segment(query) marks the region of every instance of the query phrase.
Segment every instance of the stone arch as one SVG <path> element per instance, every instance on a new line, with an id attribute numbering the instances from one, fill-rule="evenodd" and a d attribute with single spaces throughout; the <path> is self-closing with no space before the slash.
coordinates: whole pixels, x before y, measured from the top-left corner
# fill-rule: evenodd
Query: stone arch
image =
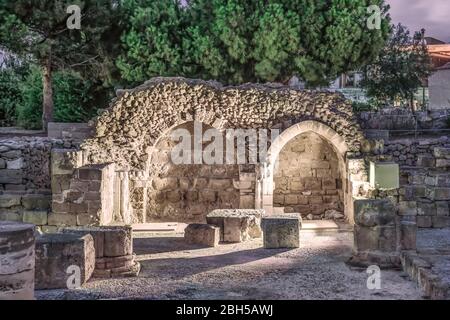
<path id="1" fill-rule="evenodd" d="M 354 114 L 350 103 L 340 94 L 319 91 L 295 90 L 289 87 L 270 85 L 250 84 L 226 87 L 216 82 L 178 78 L 155 78 L 132 90 L 121 91 L 108 109 L 91 123 L 95 132 L 94 136 L 83 143 L 81 147 L 89 164 L 94 164 L 114 162 L 121 169 L 144 170 L 149 150 L 164 132 L 186 121 L 196 120 L 219 127 L 246 129 L 269 129 L 277 127 L 285 127 L 293 122 L 302 122 L 310 120 L 322 123 L 337 133 L 347 144 L 349 151 L 359 153 L 364 136 Z"/>
<path id="2" fill-rule="evenodd" d="M 308 120 L 294 125 L 285 130 L 274 140 L 267 153 L 267 161 L 260 168 L 260 179 L 256 193 L 255 202 L 255 207 L 265 209 L 268 214 L 273 213 L 274 170 L 276 161 L 280 153 L 286 145 L 296 137 L 305 133 L 312 132 L 318 135 L 330 144 L 334 150 L 339 160 L 339 166 L 342 176 L 344 192 L 344 212 L 349 221 L 353 222 L 351 210 L 352 188 L 349 182 L 347 155 L 350 149 L 343 137 L 338 134 L 335 130 L 324 124 L 317 121 Z"/>

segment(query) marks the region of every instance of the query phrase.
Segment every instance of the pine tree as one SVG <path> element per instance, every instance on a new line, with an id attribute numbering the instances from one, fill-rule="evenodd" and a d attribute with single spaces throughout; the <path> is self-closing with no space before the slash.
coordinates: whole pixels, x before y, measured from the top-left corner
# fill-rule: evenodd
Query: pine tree
<path id="1" fill-rule="evenodd" d="M 41 67 L 43 78 L 43 129 L 47 129 L 47 123 L 53 119 L 53 97 L 52 78 L 55 71 L 65 69 L 77 70 L 82 74 L 108 79 L 111 75 L 112 60 L 108 57 L 118 49 L 114 47 L 113 37 L 118 37 L 117 16 L 119 11 L 119 4 L 110 0 L 58 0 L 54 1 L 40 0 L 20 0 L 14 1 L 0 0 L 0 45 L 21 56 L 24 59 L 31 59 Z M 67 10 L 70 5 L 77 5 L 81 10 L 81 29 L 70 29 L 67 22 L 73 13 Z"/>
<path id="2" fill-rule="evenodd" d="M 229 84 L 273 81 L 284 82 L 295 74 L 312 86 L 326 84 L 343 72 L 359 68 L 374 60 L 389 35 L 389 18 L 384 0 L 233 0 L 190 0 L 183 7 L 178 0 L 157 1 L 141 0 L 138 6 L 130 10 L 131 19 L 122 41 L 124 51 L 118 65 L 124 77 L 129 81 L 140 82 L 154 76 L 182 76 L 217 80 Z M 370 15 L 366 9 L 371 5 L 378 5 L 381 13 L 381 24 L 379 29 L 370 30 L 366 25 Z"/>

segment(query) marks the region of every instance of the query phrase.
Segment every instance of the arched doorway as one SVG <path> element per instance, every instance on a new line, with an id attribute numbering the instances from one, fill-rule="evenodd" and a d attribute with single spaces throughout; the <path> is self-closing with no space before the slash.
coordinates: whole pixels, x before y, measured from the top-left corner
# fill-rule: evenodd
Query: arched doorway
<path id="1" fill-rule="evenodd" d="M 350 189 L 348 183 L 346 156 L 348 149 L 346 142 L 339 134 L 329 127 L 317 121 L 304 121 L 288 128 L 279 135 L 272 144 L 268 152 L 266 163 L 260 167 L 260 178 L 256 200 L 256 207 L 265 209 L 268 215 L 274 213 L 274 204 L 280 203 L 280 199 L 276 196 L 281 193 L 283 186 L 278 185 L 274 182 L 283 183 L 283 174 L 279 174 L 280 166 L 286 165 L 279 162 L 285 159 L 287 163 L 292 162 L 298 164 L 302 163 L 300 151 L 298 157 L 293 160 L 291 152 L 295 154 L 296 146 L 298 151 L 309 143 L 316 143 L 315 147 L 309 146 L 308 159 L 303 159 L 308 162 L 304 167 L 305 171 L 298 169 L 298 180 L 295 176 L 290 176 L 289 186 L 284 188 L 288 197 L 293 189 L 297 189 L 298 193 L 292 193 L 293 197 L 289 197 L 287 202 L 295 204 L 288 210 L 304 209 L 305 216 L 311 213 L 324 214 L 327 206 L 324 206 L 324 197 L 331 206 L 337 206 L 338 209 L 342 208 L 345 216 L 349 222 L 353 221 L 349 208 L 348 201 L 349 197 L 348 193 Z M 287 171 L 294 171 L 298 168 L 291 166 Z M 282 200 L 286 205 L 286 194 Z M 312 161 L 323 161 L 318 164 Z M 322 157 L 324 159 L 313 159 Z M 328 189 L 330 194 L 326 195 Z M 287 153 L 283 155 L 283 150 Z M 289 177 L 289 173 L 284 176 Z M 306 187 L 305 183 L 310 183 Z"/>

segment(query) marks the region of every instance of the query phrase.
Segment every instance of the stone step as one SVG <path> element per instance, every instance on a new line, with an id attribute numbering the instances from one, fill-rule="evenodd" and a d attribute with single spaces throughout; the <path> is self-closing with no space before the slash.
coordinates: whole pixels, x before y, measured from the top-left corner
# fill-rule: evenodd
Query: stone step
<path id="1" fill-rule="evenodd" d="M 440 252 L 435 250 L 429 251 L 426 250 L 417 252 L 405 251 L 401 253 L 401 262 L 404 272 L 408 274 L 411 280 L 415 281 L 426 297 L 433 300 L 446 300 L 450 299 L 450 279 L 449 275 L 450 269 L 450 253 L 447 251 Z"/>

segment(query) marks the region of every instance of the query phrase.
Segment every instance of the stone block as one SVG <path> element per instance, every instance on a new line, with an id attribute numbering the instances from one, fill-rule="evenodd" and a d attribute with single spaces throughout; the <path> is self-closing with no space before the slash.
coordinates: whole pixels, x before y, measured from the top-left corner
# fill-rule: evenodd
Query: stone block
<path id="1" fill-rule="evenodd" d="M 400 201 L 398 207 L 398 209 L 399 215 L 408 216 L 413 216 L 417 215 L 417 203 L 414 201 Z"/>
<path id="2" fill-rule="evenodd" d="M 34 300 L 34 291 L 35 281 L 34 277 L 35 259 L 35 229 L 34 225 L 20 223 L 0 221 L 0 300 Z"/>
<path id="3" fill-rule="evenodd" d="M 185 231 L 184 236 L 185 241 L 190 244 L 195 244 L 202 245 L 210 247 L 214 247 L 218 246 L 220 239 L 220 229 L 219 227 L 207 224 L 191 224 L 186 227 Z"/>
<path id="4" fill-rule="evenodd" d="M 48 216 L 48 224 L 54 226 L 76 226 L 77 224 L 77 216 L 76 214 L 66 213 L 50 213 Z"/>
<path id="5" fill-rule="evenodd" d="M 436 147 L 435 149 L 434 147 L 433 153 L 436 158 L 443 158 L 450 159 L 450 148 Z"/>
<path id="6" fill-rule="evenodd" d="M 389 225 L 394 224 L 396 215 L 396 210 L 392 202 L 388 200 L 384 199 L 358 199 L 354 201 L 354 215 L 355 223 L 363 227 L 371 227 Z"/>
<path id="7" fill-rule="evenodd" d="M 51 153 L 51 171 L 52 175 L 72 175 L 74 169 L 82 165 L 82 152 L 74 149 L 53 149 Z"/>
<path id="8" fill-rule="evenodd" d="M 432 217 L 430 216 L 418 216 L 417 219 L 417 224 L 418 228 L 431 228 L 432 226 Z"/>
<path id="9" fill-rule="evenodd" d="M 370 162 L 370 187 L 377 189 L 395 189 L 399 188 L 399 165 L 395 163 L 389 162 Z"/>
<path id="10" fill-rule="evenodd" d="M 29 195 L 24 195 L 22 198 L 22 204 L 25 209 L 30 210 L 46 210 L 50 208 L 51 198 L 51 196 L 47 195 L 31 194 Z"/>
<path id="11" fill-rule="evenodd" d="M 156 190 L 172 190 L 177 188 L 178 186 L 178 180 L 175 178 L 154 178 L 152 182 L 153 188 Z"/>
<path id="12" fill-rule="evenodd" d="M 102 278 L 117 277 L 138 276 L 140 269 L 140 264 L 135 261 L 135 256 L 132 252 L 132 230 L 130 226 L 107 226 L 103 227 L 74 227 L 64 228 L 61 232 L 68 234 L 74 234 L 79 236 L 90 235 L 93 237 L 95 250 L 96 264 L 93 276 Z"/>
<path id="13" fill-rule="evenodd" d="M 20 206 L 22 197 L 19 195 L 0 195 L 0 208 L 11 208 L 16 206 Z"/>
<path id="14" fill-rule="evenodd" d="M 448 216 L 450 215 L 449 208 L 449 203 L 445 201 L 439 201 L 435 203 L 436 205 L 436 211 L 437 216 Z"/>
<path id="15" fill-rule="evenodd" d="M 425 155 L 418 155 L 417 158 L 417 166 L 422 167 L 435 167 L 436 163 L 435 158 L 432 156 L 427 154 Z"/>
<path id="16" fill-rule="evenodd" d="M 104 228 L 104 257 L 116 257 L 121 256 L 128 255 L 132 254 L 133 245 L 132 234 L 132 228 L 129 226 L 123 226 L 119 227 L 108 227 Z"/>
<path id="17" fill-rule="evenodd" d="M 298 196 L 296 195 L 292 195 L 293 194 L 289 195 L 286 195 L 285 198 L 284 204 L 289 205 L 294 205 L 298 204 Z"/>
<path id="18" fill-rule="evenodd" d="M 435 228 L 445 228 L 450 227 L 450 217 L 446 216 L 433 216 L 432 218 L 431 216 L 432 222 L 432 227 Z"/>
<path id="19" fill-rule="evenodd" d="M 417 227 L 417 223 L 414 221 L 401 221 L 400 226 L 400 239 L 401 249 L 404 250 L 416 250 Z"/>
<path id="20" fill-rule="evenodd" d="M 251 239 L 261 237 L 261 230 L 260 223 L 264 210 L 240 209 L 221 209 L 213 211 L 207 215 L 207 223 L 219 227 L 220 231 L 220 237 L 221 241 L 234 243 L 237 242 L 247 241 Z"/>
<path id="21" fill-rule="evenodd" d="M 42 211 L 24 211 L 23 214 L 23 222 L 26 223 L 30 223 L 36 225 L 43 226 L 41 225 L 46 225 L 48 221 L 48 212 L 44 210 L 45 211 L 41 210 Z"/>
<path id="22" fill-rule="evenodd" d="M 18 158 L 18 159 L 6 161 L 7 167 L 7 169 L 15 170 L 19 170 L 23 169 L 24 165 L 24 159 L 22 158 Z"/>
<path id="23" fill-rule="evenodd" d="M 211 188 L 213 190 L 224 190 L 232 186 L 232 181 L 229 179 L 211 179 L 209 182 L 209 188 Z"/>
<path id="24" fill-rule="evenodd" d="M 438 201 L 447 200 L 447 201 L 450 200 L 450 188 L 435 188 L 434 193 L 434 199 Z"/>
<path id="25" fill-rule="evenodd" d="M 94 241 L 91 235 L 87 235 L 80 237 L 78 235 L 66 234 L 46 234 L 37 239 L 36 244 L 36 266 L 35 273 L 37 289 L 66 289 L 71 283 L 69 277 L 74 272 L 71 268 L 78 268 L 81 272 L 81 285 L 85 284 L 91 277 L 95 267 L 95 254 Z"/>
<path id="26" fill-rule="evenodd" d="M 370 227 L 355 225 L 354 233 L 355 245 L 358 251 L 373 251 L 392 252 L 396 250 L 397 239 L 396 234 L 396 227 L 393 225 L 385 225 Z"/>
<path id="27" fill-rule="evenodd" d="M 437 159 L 436 162 L 436 167 L 439 168 L 446 168 L 450 167 L 450 159 Z"/>
<path id="28" fill-rule="evenodd" d="M 423 215 L 430 216 L 435 216 L 436 214 L 436 207 L 435 203 L 431 202 L 418 202 L 417 205 L 418 211 L 418 215 L 425 216 Z"/>
<path id="29" fill-rule="evenodd" d="M 264 248 L 268 249 L 287 248 L 298 248 L 300 245 L 300 240 L 301 218 L 299 214 L 293 213 L 295 214 L 287 214 L 268 216 L 262 217 L 262 224 Z"/>

